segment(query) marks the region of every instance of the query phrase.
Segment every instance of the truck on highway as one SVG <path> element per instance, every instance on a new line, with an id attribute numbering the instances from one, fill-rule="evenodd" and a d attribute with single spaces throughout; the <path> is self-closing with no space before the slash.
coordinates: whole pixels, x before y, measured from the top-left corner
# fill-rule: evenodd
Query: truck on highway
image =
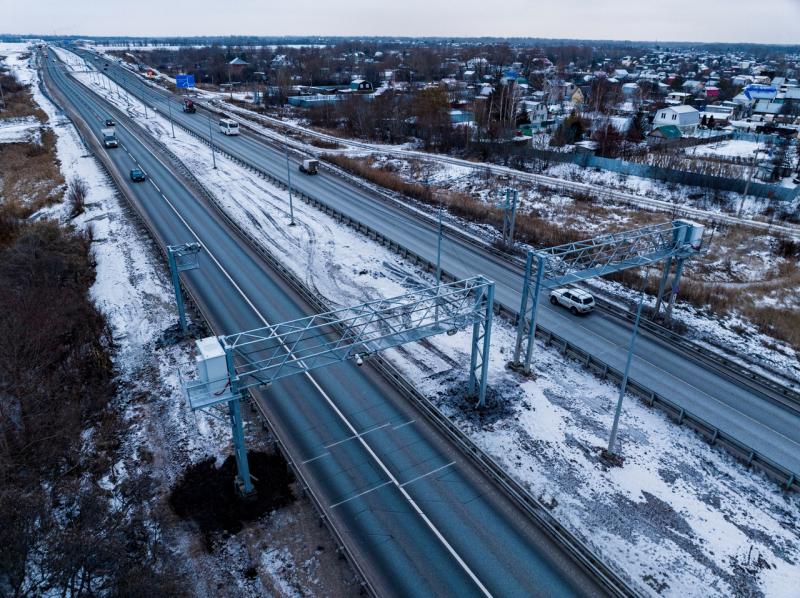
<path id="1" fill-rule="evenodd" d="M 115 129 L 111 128 L 105 128 L 101 130 L 103 138 L 103 143 L 106 148 L 111 148 L 118 147 L 119 143 L 116 134 Z"/>
<path id="2" fill-rule="evenodd" d="M 192 100 L 187 98 L 186 97 L 183 101 L 183 112 L 188 113 L 194 113 L 196 112 L 196 108 Z"/>
<path id="3" fill-rule="evenodd" d="M 304 159 L 299 168 L 300 172 L 310 175 L 318 174 L 318 160 L 314 159 Z"/>

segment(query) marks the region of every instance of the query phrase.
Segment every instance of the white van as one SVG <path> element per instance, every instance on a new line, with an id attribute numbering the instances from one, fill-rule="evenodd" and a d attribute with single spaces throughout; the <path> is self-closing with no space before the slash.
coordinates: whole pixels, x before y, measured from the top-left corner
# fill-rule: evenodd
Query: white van
<path id="1" fill-rule="evenodd" d="M 221 133 L 227 135 L 239 135 L 239 126 L 237 122 L 231 119 L 226 119 L 224 118 L 219 120 L 219 128 Z"/>

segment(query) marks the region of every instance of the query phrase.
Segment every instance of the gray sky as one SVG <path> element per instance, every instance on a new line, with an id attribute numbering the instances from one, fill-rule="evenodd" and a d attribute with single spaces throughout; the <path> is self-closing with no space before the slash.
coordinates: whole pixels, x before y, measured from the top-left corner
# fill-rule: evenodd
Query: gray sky
<path id="1" fill-rule="evenodd" d="M 245 35 L 329 35 L 490 36 L 681 41 L 714 41 L 780 43 L 800 43 L 800 0 L 506 0 L 502 2 L 487 0 L 121 0 L 0 0 L 0 33 L 19 33 L 140 36 Z"/>

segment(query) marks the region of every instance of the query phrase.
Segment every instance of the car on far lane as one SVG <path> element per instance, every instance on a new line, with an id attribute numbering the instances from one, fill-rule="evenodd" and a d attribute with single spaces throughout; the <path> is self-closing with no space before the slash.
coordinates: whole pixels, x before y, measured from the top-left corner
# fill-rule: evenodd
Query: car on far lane
<path id="1" fill-rule="evenodd" d="M 140 169 L 132 169 L 130 172 L 130 177 L 133 182 L 141 182 L 146 180 L 146 176 L 144 172 Z"/>
<path id="2" fill-rule="evenodd" d="M 109 118 L 105 120 L 105 126 L 108 127 L 112 127 L 116 125 L 115 121 L 112 119 Z"/>
<path id="3" fill-rule="evenodd" d="M 550 302 L 554 305 L 561 305 L 569 309 L 574 315 L 587 313 L 593 310 L 595 306 L 595 302 L 593 296 L 584 290 L 565 287 L 559 287 L 551 291 L 550 296 Z"/>

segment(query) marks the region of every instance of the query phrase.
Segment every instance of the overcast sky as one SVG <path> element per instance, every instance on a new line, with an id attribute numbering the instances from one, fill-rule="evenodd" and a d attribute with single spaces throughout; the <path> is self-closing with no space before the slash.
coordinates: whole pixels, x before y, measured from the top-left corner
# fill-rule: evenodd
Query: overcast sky
<path id="1" fill-rule="evenodd" d="M 50 0 L 0 0 L 0 33 L 18 33 L 141 36 L 246 35 L 327 35 L 478 36 L 490 36 L 677 41 L 718 41 L 774 43 L 800 43 L 800 0 L 506 0 L 502 2 L 489 0 Z"/>

